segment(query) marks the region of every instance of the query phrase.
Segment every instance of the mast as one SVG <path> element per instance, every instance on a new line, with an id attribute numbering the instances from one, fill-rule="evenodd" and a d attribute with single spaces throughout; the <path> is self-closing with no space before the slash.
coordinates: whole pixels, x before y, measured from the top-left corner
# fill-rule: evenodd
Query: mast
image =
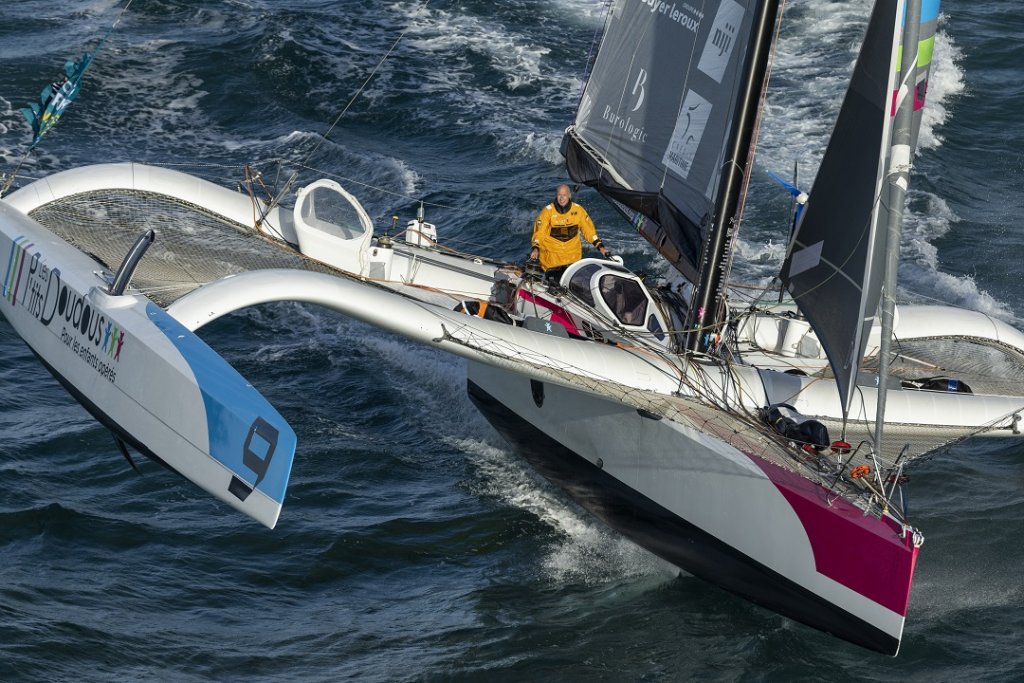
<path id="1" fill-rule="evenodd" d="M 912 159 L 911 149 L 920 30 L 921 10 L 920 0 L 907 0 L 902 35 L 902 56 L 900 68 L 901 81 L 897 95 L 897 107 L 893 127 L 889 167 L 887 176 L 889 188 L 888 199 L 887 248 L 880 306 L 881 332 L 879 351 L 878 388 L 874 437 L 875 453 L 881 452 L 883 426 L 887 396 L 887 384 L 891 363 L 891 342 L 894 320 L 896 279 L 900 250 L 902 221 Z"/>
<path id="2" fill-rule="evenodd" d="M 712 235 L 706 244 L 698 282 L 691 303 L 688 328 L 694 330 L 689 334 L 686 344 L 689 351 L 704 351 L 708 346 L 709 331 L 719 323 L 719 313 L 723 300 L 723 287 L 742 203 L 748 165 L 751 160 L 762 96 L 766 80 L 780 0 L 761 0 L 756 11 L 754 37 L 744 67 L 743 86 L 739 94 L 741 103 L 731 124 L 731 143 L 728 147 L 724 163 L 727 168 L 723 175 L 721 188 L 712 225 Z"/>

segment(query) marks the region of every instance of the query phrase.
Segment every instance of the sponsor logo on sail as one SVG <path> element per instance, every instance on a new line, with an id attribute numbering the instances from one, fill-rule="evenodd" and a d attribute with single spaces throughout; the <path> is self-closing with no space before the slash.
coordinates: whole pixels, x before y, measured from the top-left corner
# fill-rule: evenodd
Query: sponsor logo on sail
<path id="1" fill-rule="evenodd" d="M 625 133 L 632 142 L 646 143 L 647 133 L 643 126 L 634 121 L 631 115 L 641 109 L 646 99 L 646 85 L 648 78 L 648 73 L 645 69 L 640 68 L 635 78 L 630 80 L 633 84 L 631 89 L 632 105 L 629 111 L 630 115 L 624 117 L 612 109 L 612 105 L 605 105 L 601 117 L 613 127 Z"/>
<path id="2" fill-rule="evenodd" d="M 663 164 L 684 179 L 688 178 L 694 159 L 708 123 L 712 107 L 710 102 L 691 89 L 687 94 L 679 113 L 676 124 L 663 157 Z"/>
<path id="3" fill-rule="evenodd" d="M 663 15 L 688 30 L 696 33 L 704 16 L 703 12 L 686 3 L 668 2 L 661 0 L 641 0 L 642 4 L 647 6 L 650 12 Z"/>
<path id="4" fill-rule="evenodd" d="M 718 9 L 698 64 L 698 69 L 720 84 L 728 67 L 737 41 L 737 35 L 744 19 L 744 8 L 732 0 L 724 0 Z"/>
<path id="5" fill-rule="evenodd" d="M 633 142 L 646 143 L 647 137 L 647 133 L 643 126 L 636 125 L 629 116 L 623 117 L 616 112 L 613 112 L 610 105 L 606 105 L 601 117 L 607 121 L 612 127 L 617 128 L 625 133 Z"/>
<path id="6" fill-rule="evenodd" d="M 645 97 L 645 86 L 648 76 L 647 70 L 640 68 L 635 82 L 632 91 L 633 96 L 636 97 L 636 102 L 630 111 L 635 112 L 643 105 Z"/>

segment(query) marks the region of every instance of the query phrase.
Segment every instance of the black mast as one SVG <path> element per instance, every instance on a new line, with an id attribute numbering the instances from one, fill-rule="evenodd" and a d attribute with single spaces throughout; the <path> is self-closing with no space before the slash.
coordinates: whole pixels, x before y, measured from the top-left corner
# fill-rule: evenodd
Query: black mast
<path id="1" fill-rule="evenodd" d="M 712 226 L 712 234 L 707 243 L 700 269 L 700 276 L 691 303 L 688 328 L 693 330 L 687 338 L 687 349 L 691 351 L 703 351 L 707 349 L 709 336 L 719 324 L 724 301 L 722 289 L 729 266 L 729 261 L 744 189 L 747 165 L 751 158 L 762 94 L 766 81 L 780 0 L 760 0 L 755 18 L 757 28 L 744 65 L 744 85 L 740 93 L 741 103 L 731 124 L 731 138 L 725 162 L 726 167 Z"/>

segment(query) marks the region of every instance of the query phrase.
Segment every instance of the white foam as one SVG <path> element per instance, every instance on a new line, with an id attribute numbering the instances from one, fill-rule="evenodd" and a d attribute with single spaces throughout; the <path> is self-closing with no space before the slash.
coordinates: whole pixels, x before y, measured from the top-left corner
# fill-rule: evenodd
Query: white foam
<path id="1" fill-rule="evenodd" d="M 465 439 L 453 442 L 459 449 L 476 456 L 473 461 L 478 468 L 479 478 L 474 485 L 475 493 L 494 497 L 512 506 L 530 513 L 559 533 L 560 540 L 548 548 L 542 563 L 542 571 L 551 581 L 560 584 L 570 583 L 599 584 L 631 577 L 657 575 L 667 578 L 678 574 L 678 570 L 604 526 L 582 511 L 568 503 L 550 487 L 541 483 L 521 461 L 503 449 L 485 441 Z"/>
<path id="2" fill-rule="evenodd" d="M 535 156 L 553 165 L 560 165 L 564 160 L 560 151 L 562 132 L 526 132 L 523 144 L 524 154 Z"/>
<path id="3" fill-rule="evenodd" d="M 908 298 L 915 299 L 913 292 L 917 292 L 927 297 L 982 312 L 1011 323 L 1015 321 L 1015 316 L 1008 305 L 999 301 L 986 291 L 980 289 L 972 275 L 953 275 L 941 271 L 941 262 L 935 242 L 945 236 L 960 219 L 944 199 L 932 193 L 918 190 L 911 190 L 904 222 L 901 247 L 902 253 L 899 276 L 901 285 L 911 292 Z"/>
<path id="4" fill-rule="evenodd" d="M 451 9 L 427 9 L 421 4 L 400 3 L 393 7 L 402 14 L 407 26 L 402 48 L 415 50 L 423 55 L 432 55 L 435 67 L 420 74 L 419 92 L 438 96 L 444 103 L 435 110 L 445 112 L 443 120 L 435 111 L 419 111 L 416 116 L 437 118 L 431 125 L 456 125 L 495 138 L 502 153 L 518 159 L 528 155 L 561 166 L 562 160 L 558 150 L 562 128 L 557 124 L 551 128 L 552 112 L 564 111 L 564 124 L 570 121 L 580 87 L 579 74 L 559 71 L 560 64 L 551 59 L 551 49 L 533 32 L 520 32 L 490 18 L 478 16 L 458 7 Z M 580 15 L 589 22 L 600 8 L 581 11 L 582 3 L 570 3 L 565 9 L 573 16 Z M 499 79 L 495 85 L 486 73 L 488 68 Z M 580 55 L 577 64 L 581 69 L 584 55 Z M 482 72 L 479 61 L 487 66 Z"/>
<path id="5" fill-rule="evenodd" d="M 936 34 L 926 104 L 922 114 L 922 122 L 918 146 L 918 152 L 940 146 L 943 140 L 938 130 L 946 122 L 948 115 L 946 105 L 949 99 L 962 93 L 965 87 L 964 74 L 959 65 L 963 54 L 948 34 L 939 29 Z M 945 15 L 940 15 L 940 25 L 945 22 Z"/>
<path id="6" fill-rule="evenodd" d="M 601 26 L 613 0 L 556 0 L 550 4 L 562 9 L 567 17 L 588 25 L 592 25 L 595 29 Z"/>
<path id="7" fill-rule="evenodd" d="M 769 278 L 777 272 L 784 259 L 787 249 L 787 243 L 783 240 L 769 240 L 762 242 L 747 241 L 739 237 L 735 243 L 734 259 L 737 263 L 743 265 L 742 280 Z"/>
<path id="8" fill-rule="evenodd" d="M 124 4 L 122 0 L 93 0 L 85 5 L 84 12 L 95 14 L 106 14 L 108 11 L 113 12 L 114 8 L 117 8 L 115 15 L 119 13 Z M 83 11 L 83 8 L 79 7 L 77 11 Z"/>
<path id="9" fill-rule="evenodd" d="M 406 46 L 421 52 L 433 53 L 450 58 L 464 66 L 465 60 L 458 56 L 467 52 L 485 57 L 491 67 L 504 75 L 506 85 L 511 91 L 540 76 L 540 59 L 551 51 L 534 40 L 512 34 L 499 24 L 485 21 L 479 17 L 467 14 L 459 14 L 441 9 L 429 10 L 421 4 L 411 6 L 396 5 L 407 21 Z"/>
<path id="10" fill-rule="evenodd" d="M 90 85 L 94 105 L 102 109 L 105 115 L 94 119 L 82 119 L 83 125 L 104 130 L 96 139 L 108 142 L 120 151 L 123 143 L 117 131 L 131 129 L 133 139 L 143 141 L 170 142 L 195 154 L 201 155 L 200 145 L 208 146 L 220 136 L 207 134 L 211 124 L 198 104 L 209 93 L 202 89 L 202 79 L 180 68 L 187 58 L 188 45 L 161 39 L 144 41 L 132 49 L 148 54 L 146 61 L 120 60 L 115 74 Z M 131 101 L 134 106 L 130 108 L 118 107 L 117 103 Z M 140 93 L 159 95 L 142 97 Z"/>
<path id="11" fill-rule="evenodd" d="M 843 3 L 819 3 L 791 8 L 781 36 L 764 123 L 759 137 L 758 164 L 788 176 L 795 158 L 800 164 L 800 185 L 809 190 L 835 122 L 860 41 L 838 42 L 834 36 L 861 34 L 872 4 L 866 0 L 853 0 Z M 970 275 L 958 276 L 943 273 L 934 241 L 944 236 L 959 219 L 947 203 L 937 196 L 912 191 L 905 218 L 900 273 L 901 285 L 908 291 L 978 310 L 1006 320 L 1014 318 L 1008 307 L 981 289 Z M 948 101 L 964 92 L 964 74 L 960 64 L 963 56 L 953 37 L 944 30 L 946 16 L 940 15 L 917 154 L 942 146 L 942 128 L 949 116 Z M 743 277 L 757 280 L 780 266 L 785 254 L 784 236 L 788 226 L 750 225 L 762 211 L 753 206 L 744 222 L 744 237 L 753 238 L 775 231 L 780 239 L 760 242 L 738 239 L 736 262 Z M 836 42 L 843 44 L 841 56 L 836 54 Z"/>
<path id="12" fill-rule="evenodd" d="M 0 96 L 0 140 L 9 143 L 15 142 L 8 135 L 18 124 L 15 122 L 19 119 L 24 123 L 23 127 L 27 136 L 31 134 L 28 127 L 20 113 L 15 111 L 10 101 Z M 0 164 L 6 170 L 12 168 L 15 163 L 16 149 L 5 145 L 0 146 Z"/>
<path id="13" fill-rule="evenodd" d="M 833 127 L 859 50 L 859 40 L 865 29 L 871 5 L 864 0 L 842 3 L 814 3 L 788 8 L 784 18 L 775 57 L 764 119 L 759 136 L 758 157 L 761 164 L 773 170 L 791 169 L 794 160 L 799 161 L 801 177 L 812 178 L 816 172 Z"/>
<path id="14" fill-rule="evenodd" d="M 419 173 L 409 166 L 408 162 L 403 159 L 389 157 L 383 161 L 393 168 L 395 172 L 399 177 L 399 183 L 400 191 L 409 196 L 413 196 L 420 190 L 422 179 Z"/>
<path id="15" fill-rule="evenodd" d="M 860 47 L 859 38 L 863 33 L 872 4 L 863 0 L 852 0 L 845 3 L 819 3 L 789 10 L 790 21 L 784 21 L 775 61 L 764 122 L 759 139 L 759 160 L 766 168 L 791 169 L 794 158 L 800 162 L 802 176 L 811 179 L 816 172 L 836 118 Z M 942 138 L 938 131 L 948 114 L 944 103 L 964 90 L 963 74 L 957 63 L 962 55 L 950 36 L 941 30 L 936 35 L 926 107 L 924 111 L 918 150 L 929 149 L 941 144 Z M 946 18 L 940 15 L 940 25 Z"/>
<path id="16" fill-rule="evenodd" d="M 320 149 L 315 158 L 331 158 L 331 167 L 341 167 L 346 175 L 314 168 L 304 169 L 299 185 L 324 177 L 336 180 L 357 197 L 371 215 L 390 218 L 389 207 L 393 206 L 395 193 L 410 199 L 416 199 L 424 193 L 424 177 L 406 159 L 369 150 L 357 140 L 350 146 L 331 139 L 323 139 L 319 132 L 294 130 L 287 133 L 264 139 L 250 138 L 222 139 L 219 144 L 229 151 L 245 150 L 251 158 L 263 157 L 275 162 L 282 161 L 287 168 L 288 162 L 280 157 L 283 150 L 292 161 L 303 163 L 309 150 L 318 145 Z M 380 197 L 370 190 L 381 190 L 386 196 L 383 205 L 375 209 L 374 203 L 381 203 Z"/>

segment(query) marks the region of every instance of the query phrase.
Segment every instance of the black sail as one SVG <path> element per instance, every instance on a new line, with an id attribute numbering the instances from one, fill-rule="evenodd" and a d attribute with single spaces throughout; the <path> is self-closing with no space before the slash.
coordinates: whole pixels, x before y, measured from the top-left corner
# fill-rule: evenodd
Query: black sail
<path id="1" fill-rule="evenodd" d="M 886 248 L 885 226 L 888 219 L 884 203 L 880 201 L 891 134 L 891 104 L 896 76 L 895 69 L 903 3 L 896 0 L 877 0 L 858 59 L 829 144 L 782 269 L 782 279 L 800 309 L 812 325 L 828 357 L 837 381 L 844 414 L 848 411 L 865 346 L 877 312 Z"/>
<path id="2" fill-rule="evenodd" d="M 649 218 L 639 226 L 641 233 L 686 277 L 696 282 L 705 243 L 712 229 L 724 173 L 726 149 L 743 85 L 742 72 L 753 37 L 755 0 L 708 0 L 704 2 L 665 2 L 661 0 L 618 0 L 612 9 L 593 71 L 583 94 L 574 124 L 568 129 L 562 146 L 570 176 Z"/>

